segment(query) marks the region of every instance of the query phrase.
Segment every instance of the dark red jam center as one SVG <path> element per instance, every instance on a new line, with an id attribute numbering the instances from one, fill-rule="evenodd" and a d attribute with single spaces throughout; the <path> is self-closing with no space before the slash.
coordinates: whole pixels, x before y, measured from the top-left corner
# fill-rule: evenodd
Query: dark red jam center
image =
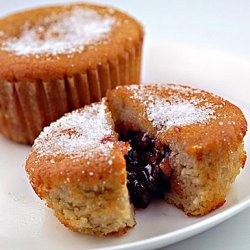
<path id="1" fill-rule="evenodd" d="M 164 194 L 170 187 L 170 172 L 169 161 L 170 151 L 168 147 L 164 145 L 149 137 L 147 133 L 133 132 L 129 132 L 127 136 L 120 139 L 129 142 L 132 148 L 125 156 L 127 167 L 127 186 L 130 194 L 130 198 L 135 207 L 140 208 L 146 208 L 149 204 L 152 199 L 156 198 L 160 199 L 164 198 Z"/>

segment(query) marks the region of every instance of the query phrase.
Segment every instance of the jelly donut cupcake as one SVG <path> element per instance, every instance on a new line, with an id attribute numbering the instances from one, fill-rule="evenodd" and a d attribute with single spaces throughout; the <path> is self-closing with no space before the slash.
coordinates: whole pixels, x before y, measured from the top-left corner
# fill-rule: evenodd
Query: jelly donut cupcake
<path id="1" fill-rule="evenodd" d="M 181 209 L 188 215 L 197 216 L 204 215 L 224 204 L 227 195 L 233 182 L 245 163 L 246 157 L 243 140 L 247 129 L 246 120 L 240 109 L 224 99 L 207 92 L 189 87 L 170 84 L 161 85 L 142 85 L 120 86 L 108 92 L 106 99 L 69 113 L 47 127 L 43 131 L 35 141 L 30 154 L 26 162 L 26 168 L 32 187 L 40 198 L 44 200 L 63 224 L 73 230 L 82 233 L 99 235 L 122 234 L 135 225 L 133 206 L 137 208 L 146 208 L 153 199 L 163 199 Z"/>

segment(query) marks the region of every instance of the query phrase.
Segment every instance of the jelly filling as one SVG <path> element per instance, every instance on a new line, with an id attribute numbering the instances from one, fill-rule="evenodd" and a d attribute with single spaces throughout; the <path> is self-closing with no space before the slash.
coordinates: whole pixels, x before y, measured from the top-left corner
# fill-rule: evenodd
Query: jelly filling
<path id="1" fill-rule="evenodd" d="M 165 192 L 169 190 L 170 186 L 170 181 L 171 169 L 169 163 L 170 150 L 167 146 L 163 145 L 158 141 L 154 139 L 149 137 L 147 133 L 135 132 L 130 131 L 125 137 L 121 138 L 121 140 L 126 141 L 130 143 L 131 149 L 125 156 L 127 167 L 127 186 L 130 194 L 130 198 L 135 207 L 140 208 L 146 208 L 149 204 L 152 199 L 163 199 Z"/>

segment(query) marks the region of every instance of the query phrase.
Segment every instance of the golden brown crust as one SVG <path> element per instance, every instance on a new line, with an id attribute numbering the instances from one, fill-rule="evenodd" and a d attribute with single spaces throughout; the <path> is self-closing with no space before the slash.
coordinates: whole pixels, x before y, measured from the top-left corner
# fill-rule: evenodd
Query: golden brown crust
<path id="1" fill-rule="evenodd" d="M 110 8 L 86 4 L 75 4 L 63 6 L 53 6 L 37 9 L 29 10 L 8 16 L 0 20 L 0 60 L 1 64 L 0 73 L 0 129 L 1 133 L 9 138 L 18 142 L 32 144 L 35 139 L 43 128 L 60 117 L 67 112 L 101 100 L 107 90 L 123 84 L 139 83 L 140 79 L 141 56 L 143 37 L 143 30 L 140 24 L 132 18 L 125 14 L 117 10 Z M 111 30 L 105 37 L 92 44 L 85 45 L 82 51 L 59 53 L 51 53 L 18 54 L 1 46 L 11 37 L 17 37 L 26 22 L 36 26 L 52 13 L 63 13 L 79 6 L 98 12 L 102 16 L 114 18 L 116 21 Z"/>
<path id="2" fill-rule="evenodd" d="M 98 184 L 102 185 L 102 182 L 108 183 L 112 183 L 125 184 L 125 177 L 121 170 L 126 168 L 124 159 L 121 153 L 120 143 L 118 148 L 117 144 L 110 154 L 110 158 L 114 158 L 111 165 L 107 163 L 107 159 L 104 159 L 102 155 L 96 154 L 92 158 L 86 159 L 83 156 L 81 159 L 73 160 L 70 157 L 61 155 L 56 157 L 52 155 L 53 156 L 48 156 L 40 157 L 34 150 L 30 155 L 26 163 L 26 170 L 30 178 L 33 187 L 40 198 L 42 198 L 45 196 L 40 193 L 39 188 L 42 185 L 46 185 L 49 190 L 52 186 L 57 185 L 57 183 L 69 182 L 68 185 L 72 189 L 76 182 L 83 183 L 87 185 L 93 186 Z"/>
<path id="3" fill-rule="evenodd" d="M 104 99 L 102 103 L 94 103 L 81 109 L 77 110 L 72 113 L 67 114 L 62 118 L 50 125 L 48 133 L 42 132 L 35 142 L 26 163 L 26 170 L 30 177 L 33 186 L 37 187 L 46 183 L 46 185 L 60 183 L 71 179 L 73 184 L 78 181 L 91 185 L 99 184 L 109 179 L 114 183 L 125 184 L 124 172 L 120 171 L 126 168 L 123 155 L 128 149 L 128 145 L 122 142 L 118 142 L 118 136 L 114 129 L 114 124 L 111 115 L 106 106 Z M 98 124 L 102 127 L 89 127 L 94 123 L 89 123 L 80 119 L 88 112 L 87 119 L 91 119 L 93 115 L 95 125 L 102 122 L 107 124 Z M 101 137 L 93 135 L 88 144 L 87 133 L 94 134 L 99 132 Z M 62 122 L 62 126 L 56 126 L 65 117 L 69 117 L 69 121 Z M 66 150 L 71 147 L 75 147 L 69 154 Z M 98 145 L 95 151 L 92 147 L 91 143 L 95 146 L 97 141 Z M 81 140 L 85 140 L 87 144 L 81 145 Z M 53 141 L 53 143 L 49 143 L 46 148 L 45 144 L 49 141 Z M 77 127 L 81 121 L 86 124 L 80 124 L 81 128 Z M 67 123 L 72 124 L 71 128 L 67 127 Z M 66 136 L 67 144 L 63 145 Z M 75 138 L 76 142 L 70 143 Z M 92 110 L 96 108 L 97 112 Z M 104 131 L 96 131 L 102 129 Z M 59 148 L 58 144 L 62 144 Z M 74 124 L 74 118 L 76 121 Z M 79 145 L 74 144 L 79 143 Z"/>
<path id="4" fill-rule="evenodd" d="M 190 155 L 195 156 L 200 162 L 205 157 L 209 155 L 215 161 L 223 155 L 227 154 L 237 149 L 242 142 L 247 130 L 247 122 L 241 110 L 227 100 L 204 91 L 197 91 L 187 86 L 180 86 L 185 91 L 181 92 L 178 88 L 174 91 L 167 87 L 176 86 L 171 84 L 170 85 L 164 84 L 162 89 L 157 83 L 156 85 L 144 85 L 127 87 L 125 86 L 117 87 L 114 91 L 109 91 L 107 95 L 110 102 L 116 98 L 122 100 L 126 100 L 126 106 L 128 104 L 136 110 L 139 115 L 138 120 L 134 122 L 133 129 L 139 129 L 144 131 L 148 131 L 153 135 L 159 137 L 162 142 L 169 145 L 173 142 L 178 142 L 184 146 L 184 150 Z M 142 100 L 130 97 L 138 90 L 136 89 L 143 89 L 144 93 L 151 92 L 167 100 L 171 97 L 172 94 L 178 92 L 178 93 L 184 101 L 196 98 L 201 100 L 206 98 L 206 102 L 219 108 L 215 108 L 215 119 L 211 119 L 205 123 L 197 123 L 181 126 L 174 126 L 166 130 L 162 133 L 158 134 L 158 128 L 153 127 L 146 114 L 146 106 L 143 102 L 143 95 L 141 95 Z M 200 107 L 204 106 L 205 104 L 201 102 Z M 185 94 L 190 91 L 190 95 Z M 113 103 L 111 106 L 111 112 L 112 108 Z"/>
<path id="5" fill-rule="evenodd" d="M 97 65 L 103 64 L 110 60 L 115 59 L 125 51 L 129 51 L 136 47 L 140 47 L 143 39 L 143 29 L 139 23 L 129 16 L 117 10 L 112 9 L 115 13 L 109 14 L 111 13 L 109 8 L 87 4 L 74 4 L 76 5 L 62 6 L 53 6 L 26 11 L 8 16 L 0 20 L 0 28 L 6 35 L 0 38 L 0 43 L 8 37 L 18 34 L 24 22 L 30 21 L 31 23 L 35 23 L 42 19 L 53 12 L 59 13 L 72 8 L 75 6 L 83 6 L 87 8 L 92 9 L 102 14 L 114 16 L 118 21 L 120 25 L 115 25 L 110 34 L 110 40 L 107 44 L 103 43 L 95 44 L 95 48 L 93 50 L 91 45 L 86 46 L 82 53 L 75 53 L 72 58 L 67 57 L 67 54 L 55 55 L 56 56 L 50 55 L 49 60 L 44 54 L 38 58 L 34 55 L 18 55 L 13 52 L 2 50 L 0 50 L 0 59 L 1 63 L 0 74 L 0 79 L 8 81 L 33 81 L 37 79 L 41 79 L 45 81 L 56 79 L 62 79 L 65 75 L 70 77 L 80 72 L 84 72 L 88 69 L 95 69 Z"/>

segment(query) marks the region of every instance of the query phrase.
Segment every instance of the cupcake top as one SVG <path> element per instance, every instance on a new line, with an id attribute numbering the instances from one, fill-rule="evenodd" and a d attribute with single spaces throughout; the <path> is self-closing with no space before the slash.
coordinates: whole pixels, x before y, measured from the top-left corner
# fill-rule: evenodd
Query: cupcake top
<path id="1" fill-rule="evenodd" d="M 39 157 L 46 157 L 57 156 L 62 157 L 66 156 L 75 159 L 83 157 L 84 158 L 93 158 L 102 156 L 104 158 L 110 157 L 110 150 L 114 149 L 114 144 L 118 137 L 114 131 L 114 125 L 111 119 L 111 115 L 107 107 L 106 100 L 102 99 L 101 103 L 94 103 L 81 109 L 76 110 L 63 116 L 55 122 L 51 123 L 50 126 L 44 128 L 44 129 L 35 141 L 33 148 Z"/>
<path id="2" fill-rule="evenodd" d="M 69 5 L 52 6 L 25 11 L 7 16 L 7 17 L 0 19 L 0 61 L 3 66 L 0 70 L 0 79 L 4 79 L 8 81 L 40 79 L 46 80 L 54 76 L 55 79 L 62 78 L 66 75 L 70 76 L 106 62 L 111 58 L 115 58 L 120 54 L 127 50 L 140 46 L 143 38 L 143 31 L 141 25 L 135 20 L 129 16 L 115 9 L 108 7 L 86 4 L 73 4 Z"/>
<path id="3" fill-rule="evenodd" d="M 45 128 L 35 141 L 29 157 L 30 173 L 33 177 L 37 173 L 46 172 L 46 178 L 57 179 L 65 178 L 65 183 L 70 182 L 72 178 L 82 179 L 86 182 L 97 182 L 101 180 L 106 180 L 111 176 L 117 176 L 121 171 L 125 164 L 122 152 L 127 151 L 128 147 L 126 143 L 119 142 L 117 133 L 114 130 L 114 124 L 105 99 L 98 103 L 95 103 L 67 114 L 62 117 Z M 122 180 L 118 177 L 118 181 Z"/>
<path id="4" fill-rule="evenodd" d="M 107 39 L 112 27 L 117 24 L 116 18 L 112 16 L 113 10 L 108 8 L 108 13 L 101 14 L 94 10 L 83 6 L 75 6 L 70 9 L 64 9 L 62 12 L 58 13 L 52 11 L 49 15 L 33 24 L 28 20 L 23 22 L 17 35 L 8 37 L 2 41 L 1 48 L 3 50 L 15 52 L 17 54 L 21 55 L 34 54 L 38 55 L 43 53 L 52 54 L 61 54 L 66 53 L 70 54 L 76 52 L 82 52 L 85 46 L 91 44 L 99 42 L 103 42 Z M 0 36 L 4 37 L 5 32 L 1 30 Z"/>
<path id="5" fill-rule="evenodd" d="M 131 129 L 146 132 L 153 137 L 157 137 L 163 144 L 169 145 L 176 142 L 185 147 L 185 151 L 191 154 L 199 152 L 200 148 L 214 155 L 214 157 L 218 157 L 218 149 L 222 154 L 222 149 L 226 151 L 236 149 L 241 142 L 246 133 L 247 128 L 247 124 L 244 116 L 240 109 L 228 101 L 220 97 L 208 92 L 183 85 L 167 84 L 158 84 L 119 86 L 112 91 L 108 91 L 107 96 L 113 117 L 114 120 L 124 124 L 133 125 Z M 126 107 L 126 112 L 112 112 L 117 107 Z"/>

